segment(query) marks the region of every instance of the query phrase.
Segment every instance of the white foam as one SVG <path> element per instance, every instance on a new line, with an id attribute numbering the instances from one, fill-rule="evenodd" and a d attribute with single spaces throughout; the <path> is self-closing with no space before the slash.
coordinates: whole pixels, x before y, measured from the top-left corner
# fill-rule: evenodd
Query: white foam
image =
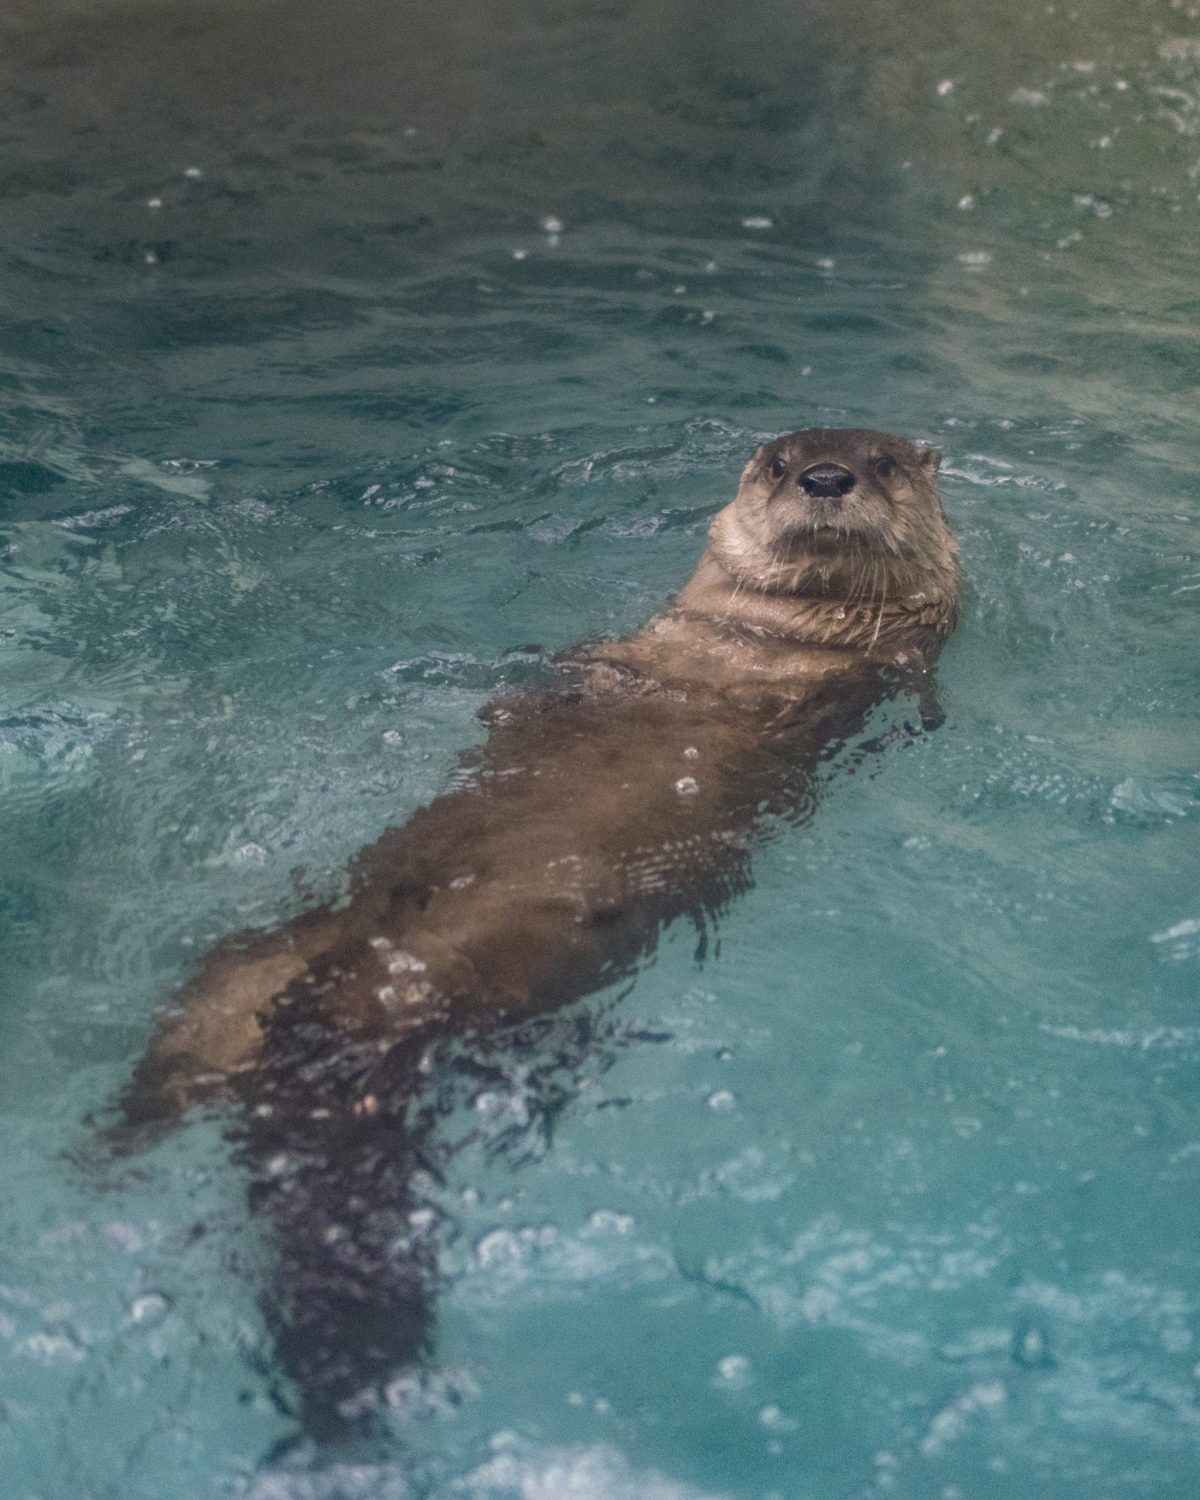
<path id="1" fill-rule="evenodd" d="M 572 1448 L 537 1449 L 520 1446 L 508 1438 L 492 1457 L 452 1486 L 454 1492 L 478 1500 L 723 1500 L 716 1492 L 702 1491 L 654 1471 L 635 1470 L 618 1450 L 606 1445 Z"/>

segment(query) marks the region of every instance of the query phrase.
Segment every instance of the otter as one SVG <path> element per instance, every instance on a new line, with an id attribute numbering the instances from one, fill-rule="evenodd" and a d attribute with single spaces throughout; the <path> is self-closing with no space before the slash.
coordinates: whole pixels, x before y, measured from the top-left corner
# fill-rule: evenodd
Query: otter
<path id="1" fill-rule="evenodd" d="M 862 729 L 880 702 L 911 692 L 927 702 L 930 669 L 956 618 L 961 590 L 956 545 L 943 515 L 936 480 L 941 454 L 880 431 L 818 429 L 794 432 L 758 446 L 744 468 L 735 500 L 715 516 L 699 567 L 669 608 L 628 639 L 579 647 L 562 657 L 554 685 L 489 704 L 487 741 L 466 756 L 456 785 L 354 857 L 347 896 L 266 933 L 237 936 L 218 946 L 163 1014 L 122 1098 L 112 1138 L 128 1147 L 206 1099 L 233 1102 L 231 1133 L 251 1179 L 251 1201 L 272 1226 L 277 1271 L 263 1304 L 281 1362 L 297 1386 L 304 1429 L 321 1439 L 341 1436 L 378 1404 L 382 1381 L 430 1346 L 431 1248 L 409 1229 L 441 1044 L 494 1037 L 634 971 L 668 923 L 684 915 L 706 924 L 748 883 L 751 848 L 778 819 L 806 815 L 820 761 Z"/>

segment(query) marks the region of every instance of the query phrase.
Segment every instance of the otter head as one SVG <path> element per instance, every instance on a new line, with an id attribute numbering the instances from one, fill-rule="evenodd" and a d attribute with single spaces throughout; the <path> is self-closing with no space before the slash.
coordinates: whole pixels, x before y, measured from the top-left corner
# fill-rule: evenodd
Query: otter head
<path id="1" fill-rule="evenodd" d="M 919 604 L 943 601 L 952 616 L 958 590 L 957 549 L 942 512 L 936 481 L 940 453 L 873 429 L 821 429 L 793 432 L 759 446 L 744 469 L 736 499 L 715 520 L 711 529 L 712 553 L 737 585 L 773 594 L 828 600 L 834 609 L 900 607 L 909 599 Z"/>

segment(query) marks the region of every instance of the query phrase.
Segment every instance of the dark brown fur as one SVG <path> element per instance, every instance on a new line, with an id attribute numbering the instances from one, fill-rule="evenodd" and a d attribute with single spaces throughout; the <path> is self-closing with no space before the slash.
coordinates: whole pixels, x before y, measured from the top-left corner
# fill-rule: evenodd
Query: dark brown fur
<path id="1" fill-rule="evenodd" d="M 412 1107 L 438 1038 L 488 1032 L 583 995 L 630 970 L 669 921 L 688 913 L 703 921 L 747 882 L 749 849 L 769 815 L 805 808 L 817 759 L 860 728 L 878 701 L 920 683 L 955 619 L 959 587 L 955 545 L 943 519 L 935 482 L 938 455 L 877 431 L 807 430 L 762 445 L 746 465 L 736 499 L 713 520 L 708 551 L 671 609 L 626 641 L 582 650 L 564 662 L 562 688 L 492 705 L 489 736 L 458 785 L 356 857 L 348 901 L 311 912 L 273 934 L 235 941 L 216 951 L 162 1018 L 122 1103 L 125 1129 L 168 1120 L 202 1097 L 232 1093 L 243 1105 L 238 1139 L 276 1233 L 280 1270 L 268 1309 L 283 1359 L 300 1385 L 310 1430 L 334 1432 L 361 1392 L 419 1349 L 427 1335 L 428 1302 L 421 1253 L 402 1233 L 416 1154 Z M 808 495 L 800 479 L 819 463 L 843 465 L 853 484 L 844 496 Z"/>

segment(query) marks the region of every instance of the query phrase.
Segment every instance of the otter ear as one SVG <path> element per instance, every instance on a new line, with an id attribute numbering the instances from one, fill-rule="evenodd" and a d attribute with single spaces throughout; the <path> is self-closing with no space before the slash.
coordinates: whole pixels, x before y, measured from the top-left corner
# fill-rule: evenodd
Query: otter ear
<path id="1" fill-rule="evenodd" d="M 761 444 L 755 448 L 744 467 L 740 477 L 740 482 L 744 482 L 749 479 L 761 461 L 765 451 L 765 444 Z"/>
<path id="2" fill-rule="evenodd" d="M 942 457 L 941 451 L 935 448 L 927 447 L 918 450 L 918 460 L 922 467 L 926 469 L 932 474 L 936 474 L 940 468 Z"/>

